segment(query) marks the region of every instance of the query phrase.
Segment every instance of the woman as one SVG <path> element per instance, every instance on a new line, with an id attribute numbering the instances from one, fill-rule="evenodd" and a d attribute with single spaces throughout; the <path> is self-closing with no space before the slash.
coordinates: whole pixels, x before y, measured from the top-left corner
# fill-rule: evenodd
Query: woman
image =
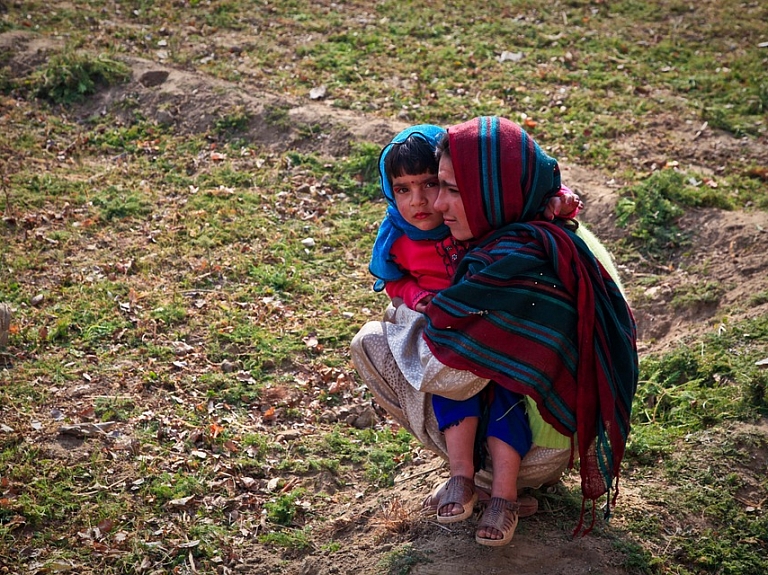
<path id="1" fill-rule="evenodd" d="M 533 446 L 519 465 L 517 488 L 555 481 L 579 453 L 584 500 L 594 500 L 608 492 L 608 510 L 616 498 L 609 493 L 616 484 L 629 428 L 630 407 L 638 379 L 634 321 L 609 261 L 596 240 L 583 230 L 576 234 L 561 224 L 536 220 L 538 210 L 560 187 L 559 168 L 518 125 L 501 118 L 477 118 L 449 129 L 440 160 L 440 193 L 435 203 L 455 239 L 469 241 L 471 246 L 459 265 L 453 285 L 436 295 L 422 316 L 402 307 L 390 312 L 384 322 L 369 322 L 352 341 L 352 356 L 359 372 L 380 404 L 429 448 L 446 457 L 445 436 L 437 428 L 429 392 L 461 400 L 471 397 L 487 383 L 525 396 L 528 417 L 533 434 Z M 493 493 L 509 491 L 508 476 L 496 470 L 491 483 L 492 498 L 475 535 L 479 543 L 509 542 L 517 521 L 515 507 Z"/>

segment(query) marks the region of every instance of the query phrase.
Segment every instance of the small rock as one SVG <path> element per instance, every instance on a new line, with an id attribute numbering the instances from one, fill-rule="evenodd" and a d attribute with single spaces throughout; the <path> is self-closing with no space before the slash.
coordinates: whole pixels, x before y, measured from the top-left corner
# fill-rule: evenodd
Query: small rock
<path id="1" fill-rule="evenodd" d="M 166 110 L 159 110 L 156 115 L 157 122 L 162 125 L 169 126 L 173 124 L 175 120 L 173 114 Z"/>
<path id="2" fill-rule="evenodd" d="M 277 441 L 283 440 L 294 441 L 300 438 L 303 434 L 301 430 L 295 429 L 291 429 L 287 430 L 283 430 L 277 434 Z"/>
<path id="3" fill-rule="evenodd" d="M 353 421 L 353 426 L 358 429 L 364 429 L 372 427 L 376 424 L 377 418 L 375 413 L 372 408 L 367 408 Z"/>
<path id="4" fill-rule="evenodd" d="M 321 85 L 321 86 L 313 88 L 310 91 L 309 96 L 311 100 L 317 100 L 322 99 L 326 96 L 327 90 L 326 85 Z"/>
<path id="5" fill-rule="evenodd" d="M 338 421 L 338 416 L 331 410 L 326 410 L 319 416 L 319 421 L 323 423 L 333 423 Z"/>
<path id="6" fill-rule="evenodd" d="M 31 298 L 30 303 L 32 306 L 36 307 L 42 304 L 45 298 L 46 297 L 42 294 L 38 294 Z"/>
<path id="7" fill-rule="evenodd" d="M 223 373 L 232 373 L 236 371 L 237 369 L 237 365 L 227 360 L 223 360 L 221 364 L 221 369 Z"/>
<path id="8" fill-rule="evenodd" d="M 498 62 L 503 62 L 508 61 L 517 62 L 523 59 L 523 52 L 517 52 L 503 51 L 498 58 Z"/>
<path id="9" fill-rule="evenodd" d="M 164 70 L 157 70 L 155 71 L 150 71 L 146 72 L 139 77 L 139 82 L 146 87 L 152 87 L 160 85 L 164 83 L 167 79 L 169 75 L 169 72 Z"/>

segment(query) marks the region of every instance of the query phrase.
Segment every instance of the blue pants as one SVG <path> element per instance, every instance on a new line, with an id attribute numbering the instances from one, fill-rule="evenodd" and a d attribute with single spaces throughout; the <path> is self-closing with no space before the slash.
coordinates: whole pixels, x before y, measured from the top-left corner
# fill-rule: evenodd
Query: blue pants
<path id="1" fill-rule="evenodd" d="M 432 395 L 432 403 L 440 431 L 460 422 L 467 417 L 478 417 L 480 421 L 477 432 L 485 435 L 481 439 L 496 437 L 515 449 L 521 458 L 526 455 L 532 445 L 532 433 L 527 417 L 523 396 L 491 382 L 484 390 L 468 399 L 459 401 L 436 395 Z M 488 408 L 487 415 L 484 420 L 484 407 Z M 483 429 L 487 418 L 487 428 Z"/>

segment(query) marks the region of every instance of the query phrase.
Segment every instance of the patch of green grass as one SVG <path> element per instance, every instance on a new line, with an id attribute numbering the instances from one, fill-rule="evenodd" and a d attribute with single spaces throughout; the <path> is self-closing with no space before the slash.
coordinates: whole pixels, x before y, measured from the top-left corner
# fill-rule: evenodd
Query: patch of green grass
<path id="1" fill-rule="evenodd" d="M 379 563 L 379 566 L 386 575 L 408 575 L 413 567 L 419 564 L 424 564 L 432 562 L 428 555 L 423 552 L 416 549 L 410 544 L 406 544 L 389 552 Z"/>
<path id="2" fill-rule="evenodd" d="M 657 572 L 662 566 L 662 562 L 653 558 L 652 554 L 646 550 L 640 545 L 634 542 L 617 539 L 613 543 L 613 547 L 624 555 L 623 567 L 629 573 L 641 575 L 651 575 Z M 658 528 L 653 532 L 658 534 Z M 636 532 L 633 528 L 633 533 Z"/>
<path id="3" fill-rule="evenodd" d="M 740 494 L 745 489 L 754 490 L 753 479 L 729 472 L 731 463 L 754 455 L 737 447 L 741 434 L 736 432 L 733 437 L 724 436 L 724 441 L 712 443 L 707 434 L 698 433 L 689 438 L 691 455 L 687 448 L 667 462 L 665 471 L 668 483 L 681 487 L 676 497 L 663 496 L 671 517 L 697 516 L 698 520 L 692 532 L 672 535 L 671 544 L 679 548 L 678 554 L 681 562 L 695 572 L 716 570 L 723 573 L 761 573 L 768 565 L 760 543 L 768 537 L 768 522 L 758 513 L 748 510 Z M 757 480 L 762 480 L 762 471 L 757 469 Z M 708 461 L 709 465 L 701 466 L 700 461 Z"/>
<path id="4" fill-rule="evenodd" d="M 766 410 L 766 376 L 753 365 L 762 352 L 751 343 L 762 340 L 768 332 L 768 320 L 761 318 L 723 328 L 720 332 L 708 336 L 695 346 L 678 348 L 662 355 L 643 357 L 640 364 L 640 380 L 633 406 L 633 426 L 627 450 L 629 456 L 647 463 L 659 455 L 669 453 L 674 439 L 731 421 L 751 418 Z"/>
<path id="5" fill-rule="evenodd" d="M 296 516 L 300 514 L 301 510 L 297 503 L 301 498 L 305 496 L 305 492 L 301 489 L 296 489 L 289 493 L 278 496 L 275 500 L 265 503 L 264 508 L 266 512 L 268 520 L 279 525 L 286 526 L 291 526 Z"/>
<path id="6" fill-rule="evenodd" d="M 128 218 L 140 218 L 149 214 L 152 210 L 152 205 L 145 195 L 139 191 L 121 189 L 115 186 L 111 186 L 106 189 L 95 194 L 92 201 L 94 206 L 99 208 L 101 216 L 104 220 L 109 221 Z"/>
<path id="7" fill-rule="evenodd" d="M 247 128 L 251 115 L 245 107 L 239 106 L 223 115 L 214 122 L 215 131 L 219 134 L 225 136 L 229 136 L 235 133 L 242 131 Z"/>
<path id="8" fill-rule="evenodd" d="M 290 129 L 291 125 L 289 115 L 290 106 L 286 105 L 270 105 L 265 108 L 265 119 L 267 123 L 284 130 Z"/>
<path id="9" fill-rule="evenodd" d="M 135 408 L 133 400 L 126 397 L 104 397 L 97 397 L 94 403 L 94 412 L 96 417 L 102 421 L 128 421 Z"/>
<path id="10" fill-rule="evenodd" d="M 167 327 L 176 325 L 183 324 L 187 318 L 187 309 L 184 301 L 179 298 L 175 298 L 171 301 L 166 301 L 161 305 L 149 311 L 149 316 Z"/>
<path id="11" fill-rule="evenodd" d="M 141 493 L 159 510 L 170 501 L 197 495 L 202 495 L 205 491 L 205 485 L 203 480 L 192 473 L 175 474 L 164 472 L 148 478 L 145 482 L 138 481 L 133 485 Z"/>
<path id="12" fill-rule="evenodd" d="M 286 529 L 278 531 L 274 531 L 258 536 L 259 542 L 269 545 L 300 552 L 307 551 L 314 547 L 311 541 L 309 528 L 302 529 Z"/>
<path id="13" fill-rule="evenodd" d="M 329 451 L 337 457 L 355 462 L 359 462 L 364 465 L 366 478 L 373 483 L 382 486 L 389 486 L 393 485 L 396 468 L 410 457 L 410 444 L 413 438 L 401 428 L 396 434 L 388 430 L 376 431 L 369 429 L 354 432 L 354 439 L 341 434 L 338 430 L 325 436 L 324 441 Z"/>
<path id="14" fill-rule="evenodd" d="M 627 230 L 630 243 L 647 256 L 659 259 L 663 254 L 686 245 L 690 242 L 690 233 L 679 228 L 677 221 L 688 207 L 715 207 L 730 209 L 732 205 L 728 197 L 716 192 L 691 176 L 676 170 L 666 169 L 652 173 L 646 180 L 621 191 L 621 196 L 616 206 L 617 224 Z"/>
<path id="15" fill-rule="evenodd" d="M 126 81 L 130 76 L 130 69 L 123 63 L 104 55 L 95 57 L 90 54 L 72 51 L 52 55 L 44 68 L 35 72 L 30 79 L 30 86 L 32 91 L 36 96 L 53 101 L 58 104 L 64 104 L 78 101 L 96 92 L 99 87 L 104 87 Z"/>
<path id="16" fill-rule="evenodd" d="M 378 162 L 381 148 L 373 144 L 364 142 L 353 145 L 350 155 L 344 160 L 335 165 L 334 184 L 342 191 L 359 201 L 366 201 L 380 197 Z"/>
<path id="17" fill-rule="evenodd" d="M 85 182 L 74 181 L 60 177 L 55 174 L 47 173 L 43 174 L 17 174 L 11 181 L 19 186 L 16 196 L 20 205 L 30 209 L 47 207 L 51 205 L 60 206 L 67 201 L 73 201 L 80 205 L 86 201 L 91 190 Z"/>
<path id="18" fill-rule="evenodd" d="M 723 286 L 718 282 L 706 282 L 702 285 L 696 285 L 688 286 L 684 289 L 680 289 L 675 291 L 672 301 L 672 306 L 678 309 L 689 308 L 696 308 L 702 306 L 710 306 L 718 303 L 724 291 Z"/>
<path id="19" fill-rule="evenodd" d="M 199 384 L 207 388 L 207 392 L 210 397 L 220 399 L 233 406 L 250 405 L 259 398 L 261 394 L 262 386 L 252 380 L 238 378 L 235 374 L 206 373 L 202 375 L 198 380 Z"/>

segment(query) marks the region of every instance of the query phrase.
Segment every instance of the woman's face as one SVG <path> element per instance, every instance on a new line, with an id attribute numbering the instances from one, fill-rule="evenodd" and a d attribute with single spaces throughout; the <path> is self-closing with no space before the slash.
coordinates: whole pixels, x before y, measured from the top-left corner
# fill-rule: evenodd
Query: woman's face
<path id="1" fill-rule="evenodd" d="M 467 240 L 472 239 L 473 235 L 466 216 L 463 202 L 457 186 L 452 161 L 449 156 L 443 155 L 440 160 L 438 173 L 439 187 L 439 192 L 434 204 L 434 209 L 442 213 L 444 222 L 449 228 L 453 237 L 459 240 Z"/>

